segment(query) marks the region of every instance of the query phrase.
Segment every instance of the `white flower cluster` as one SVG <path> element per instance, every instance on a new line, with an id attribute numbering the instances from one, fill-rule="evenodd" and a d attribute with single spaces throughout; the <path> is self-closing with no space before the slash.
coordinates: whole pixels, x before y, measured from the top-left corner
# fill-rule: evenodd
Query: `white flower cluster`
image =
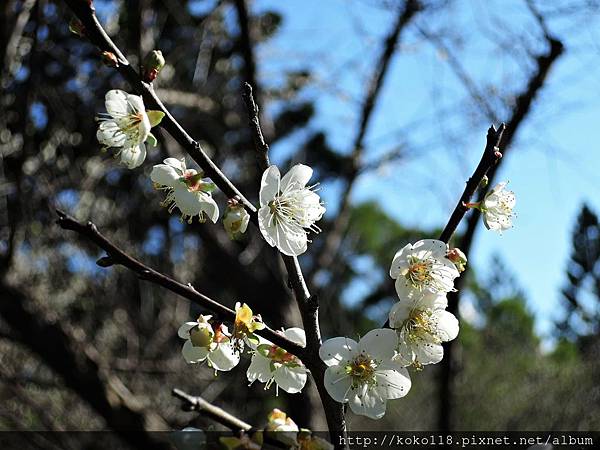
<path id="1" fill-rule="evenodd" d="M 260 208 L 258 212 L 259 228 L 266 242 L 287 256 L 298 256 L 307 250 L 309 232 L 319 233 L 320 229 L 315 224 L 326 211 L 315 189 L 316 185 L 306 186 L 312 175 L 312 168 L 298 163 L 282 178 L 277 166 L 271 166 L 263 173 L 260 190 Z M 130 169 L 138 168 L 146 158 L 146 142 L 150 141 L 155 147 L 157 142 L 150 129 L 159 124 L 164 116 L 163 112 L 146 110 L 141 96 L 133 95 L 121 90 L 111 90 L 106 94 L 105 101 L 106 112 L 97 117 L 99 123 L 97 137 L 104 149 L 116 148 L 115 156 L 120 156 L 120 162 Z M 152 168 L 151 178 L 156 189 L 165 191 L 166 196 L 161 205 L 167 208 L 170 213 L 176 208 L 181 212 L 181 220 L 190 223 L 196 215 L 202 223 L 208 218 L 215 224 L 219 217 L 219 209 L 211 193 L 216 187 L 213 183 L 204 180 L 202 171 L 186 167 L 184 159 L 168 158 Z M 251 216 L 237 199 L 228 200 L 228 206 L 223 217 L 223 224 L 230 238 L 237 239 L 246 231 Z"/>
<path id="2" fill-rule="evenodd" d="M 445 310 L 447 306 L 446 294 L 454 289 L 454 279 L 460 275 L 456 264 L 448 258 L 448 246 L 443 241 L 427 239 L 407 245 L 397 252 L 393 259 L 390 270 L 390 276 L 394 279 L 399 301 L 392 308 L 389 314 L 389 325 L 398 332 L 399 344 L 397 357 L 404 365 L 412 365 L 418 368 L 428 364 L 434 364 L 440 362 L 443 356 L 442 342 L 453 340 L 458 334 L 459 327 L 456 318 Z"/>
<path id="3" fill-rule="evenodd" d="M 307 370 L 303 363 L 294 355 L 253 333 L 264 328 L 261 318 L 253 314 L 252 310 L 245 304 L 236 303 L 235 307 L 236 315 L 233 331 L 231 334 L 225 324 L 214 321 L 210 315 L 202 315 L 194 322 L 186 322 L 180 327 L 178 334 L 185 342 L 182 349 L 182 355 L 189 364 L 205 362 L 216 371 L 229 371 L 236 367 L 246 346 L 250 348 L 251 362 L 246 375 L 250 384 L 257 380 L 265 384 L 266 390 L 275 382 L 277 394 L 279 388 L 289 393 L 300 393 L 307 381 Z M 281 335 L 302 346 L 306 344 L 305 331 L 299 328 L 290 328 L 281 332 Z"/>
<path id="4" fill-rule="evenodd" d="M 422 240 L 412 244 L 408 244 L 395 254 L 390 270 L 390 276 L 394 279 L 399 300 L 391 309 L 389 316 L 390 329 L 376 329 L 370 331 L 357 342 L 349 338 L 339 337 L 328 340 L 321 346 L 320 357 L 328 367 L 325 373 L 325 386 L 332 398 L 343 403 L 347 402 L 354 413 L 376 419 L 384 417 L 387 401 L 405 396 L 411 388 L 411 381 L 407 367 L 420 368 L 424 365 L 438 363 L 443 357 L 442 342 L 454 339 L 458 333 L 458 322 L 454 316 L 445 310 L 447 304 L 446 293 L 454 289 L 454 279 L 459 276 L 457 264 L 448 258 L 448 247 L 444 242 L 436 240 Z M 462 253 L 453 252 L 460 255 L 460 262 L 463 268 L 467 260 Z"/>
<path id="5" fill-rule="evenodd" d="M 443 343 L 455 339 L 459 331 L 459 322 L 447 309 L 447 293 L 455 290 L 454 281 L 465 268 L 468 259 L 458 248 L 450 249 L 446 243 L 438 240 L 426 239 L 405 246 L 394 255 L 389 273 L 394 280 L 398 299 L 389 312 L 389 328 L 372 329 L 358 341 L 343 337 L 332 338 L 322 344 L 318 354 L 327 367 L 324 376 L 325 387 L 334 400 L 348 404 L 354 413 L 376 419 L 384 417 L 387 400 L 404 397 L 411 388 L 411 381 L 407 368 L 421 369 L 426 365 L 439 363 L 443 357 Z M 308 372 L 301 359 L 253 333 L 265 327 L 259 315 L 255 316 L 247 305 L 238 303 L 232 332 L 223 324 L 206 315 L 200 315 L 196 321 L 183 323 L 178 333 L 185 342 L 181 352 L 188 363 L 206 362 L 215 372 L 232 370 L 238 364 L 245 347 L 249 347 L 252 357 L 246 374 L 250 385 L 257 380 L 265 384 L 265 390 L 274 384 L 288 393 L 298 393 L 305 387 Z M 269 166 L 262 175 L 259 197 L 258 226 L 266 242 L 288 256 L 297 256 L 308 250 L 309 234 L 322 231 L 316 224 L 326 212 L 315 185 L 307 186 L 313 172 L 309 166 L 296 164 L 283 177 L 276 166 Z M 142 97 L 111 89 L 106 95 L 106 113 L 100 117 L 97 138 L 104 148 L 115 148 L 122 164 L 131 169 L 141 166 L 146 156 L 145 141 L 157 144 L 150 128 L 159 124 L 165 114 L 159 111 L 146 111 Z M 203 223 L 208 217 L 215 224 L 219 217 L 219 208 L 211 193 L 217 186 L 203 178 L 203 171 L 187 168 L 184 159 L 166 158 L 162 164 L 154 165 L 150 177 L 156 189 L 164 191 L 166 195 L 162 205 L 171 212 L 178 207 L 182 220 L 191 223 L 195 216 Z M 507 189 L 504 181 L 491 189 L 481 202 L 464 205 L 481 210 L 486 228 L 502 232 L 511 227 L 515 202 L 515 194 Z M 236 239 L 246 231 L 250 217 L 237 196 L 229 200 L 223 219 L 224 226 L 231 239 Z M 269 420 L 272 431 L 292 432 L 293 442 L 298 444 L 303 438 L 296 425 L 280 411 L 275 410 Z M 306 343 L 305 332 L 299 328 L 290 328 L 281 332 L 286 338 L 304 347 Z"/>

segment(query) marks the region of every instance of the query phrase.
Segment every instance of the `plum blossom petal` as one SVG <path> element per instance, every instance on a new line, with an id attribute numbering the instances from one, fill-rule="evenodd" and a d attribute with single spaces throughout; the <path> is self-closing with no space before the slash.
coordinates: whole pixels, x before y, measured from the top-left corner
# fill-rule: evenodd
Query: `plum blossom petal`
<path id="1" fill-rule="evenodd" d="M 290 256 L 298 256 L 306 251 L 309 232 L 320 232 L 319 228 L 315 223 L 320 220 L 325 210 L 319 196 L 312 190 L 315 186 L 305 187 L 312 174 L 312 168 L 300 164 L 295 166 L 282 178 L 277 166 L 271 166 L 263 173 L 259 195 L 261 207 L 258 212 L 259 228 L 268 244 L 279 249 L 284 254 Z"/>
<path id="2" fill-rule="evenodd" d="M 389 322 L 391 327 L 397 331 L 399 342 L 396 360 L 403 365 L 413 365 L 418 368 L 423 365 L 439 363 L 443 357 L 443 348 L 441 344 L 456 338 L 459 331 L 459 323 L 455 316 L 446 310 L 447 302 L 443 294 L 429 292 L 414 298 L 410 301 L 402 300 L 394 305 L 389 314 Z"/>
<path id="3" fill-rule="evenodd" d="M 289 393 L 297 393 L 301 391 L 305 385 L 307 378 L 307 370 L 300 360 L 295 356 L 283 349 L 262 338 L 258 338 L 259 345 L 253 344 L 249 346 L 253 349 L 251 363 L 247 371 L 247 378 L 251 384 L 257 380 L 266 384 L 264 389 L 268 389 L 274 382 L 276 385 L 276 390 L 280 388 Z M 304 330 L 297 328 L 291 328 L 284 331 L 282 334 L 300 345 L 304 345 L 306 341 Z"/>
<path id="4" fill-rule="evenodd" d="M 338 364 L 341 360 L 348 360 L 357 354 L 358 343 L 352 339 L 344 337 L 335 337 L 324 342 L 319 349 L 319 355 L 326 365 L 330 366 Z"/>
<path id="5" fill-rule="evenodd" d="M 396 280 L 395 286 L 401 300 L 411 295 L 413 291 L 429 290 L 433 292 L 448 292 L 454 290 L 454 279 L 460 275 L 453 262 L 447 258 L 448 245 L 440 240 L 426 239 L 407 245 L 397 252 L 393 259 L 390 269 L 390 276 Z"/>
<path id="6" fill-rule="evenodd" d="M 211 324 L 212 316 L 206 315 L 200 315 L 198 319 L 194 322 L 186 322 L 179 327 L 178 332 L 178 336 L 185 340 L 182 350 L 182 354 L 186 362 L 193 364 L 202 362 L 207 360 L 210 367 L 217 371 L 229 371 L 239 363 L 240 357 L 231 342 L 227 327 L 219 323 Z"/>
<path id="7" fill-rule="evenodd" d="M 319 353 L 322 360 L 329 366 L 325 371 L 324 380 L 325 387 L 331 397 L 338 402 L 349 404 L 350 408 L 354 413 L 376 419 L 383 417 L 385 413 L 387 400 L 399 398 L 407 394 L 411 386 L 409 374 L 402 364 L 394 360 L 398 343 L 398 339 L 395 331 L 388 329 L 376 329 L 370 331 L 357 343 L 349 339 L 341 338 L 333 338 L 323 343 Z"/>
<path id="8" fill-rule="evenodd" d="M 512 220 L 515 216 L 513 209 L 516 203 L 516 197 L 513 191 L 505 189 L 508 182 L 501 182 L 489 191 L 484 198 L 480 206 L 483 216 L 484 223 L 487 229 L 501 232 L 506 230 L 512 228 Z"/>
<path id="9" fill-rule="evenodd" d="M 105 97 L 105 105 L 107 112 L 97 118 L 99 124 L 96 136 L 98 141 L 106 148 L 117 148 L 116 156 L 120 156 L 120 162 L 127 167 L 132 169 L 141 165 L 146 158 L 146 150 L 144 143 L 150 134 L 151 125 L 141 97 L 118 90 L 109 90 Z"/>
<path id="10" fill-rule="evenodd" d="M 299 393 L 305 385 L 307 380 L 307 373 L 305 367 L 288 367 L 283 365 L 273 372 L 274 380 L 280 388 L 289 393 Z"/>
<path id="11" fill-rule="evenodd" d="M 193 218 L 198 216 L 200 223 L 204 222 L 208 218 L 215 224 L 219 217 L 219 209 L 210 192 L 214 185 L 201 179 L 202 174 L 193 169 L 187 169 L 184 160 L 178 160 L 174 158 L 168 158 L 163 161 L 163 164 L 155 165 L 151 173 L 151 178 L 156 188 L 166 192 L 166 199 L 160 204 L 172 212 L 176 206 L 181 211 L 181 220 L 191 223 Z"/>

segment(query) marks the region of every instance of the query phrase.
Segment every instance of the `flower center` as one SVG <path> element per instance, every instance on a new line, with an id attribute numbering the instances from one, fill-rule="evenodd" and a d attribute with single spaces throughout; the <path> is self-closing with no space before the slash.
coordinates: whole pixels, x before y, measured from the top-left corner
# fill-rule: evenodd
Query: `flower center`
<path id="1" fill-rule="evenodd" d="M 140 112 L 133 114 L 129 115 L 127 119 L 128 119 L 123 130 L 125 131 L 129 131 L 139 126 L 139 125 L 143 120 L 143 116 L 141 112 Z"/>
<path id="2" fill-rule="evenodd" d="M 324 210 L 321 203 L 315 200 L 310 194 L 314 187 L 306 187 L 299 188 L 293 183 L 287 186 L 285 191 L 277 194 L 268 204 L 270 215 L 270 225 L 278 225 L 282 227 L 286 233 L 295 234 L 308 234 L 308 231 L 301 229 L 303 228 L 318 234 L 322 230 L 315 223 L 321 216 Z"/>
<path id="3" fill-rule="evenodd" d="M 190 341 L 194 347 L 208 347 L 212 343 L 214 334 L 209 328 L 204 326 L 202 327 L 197 326 L 190 331 Z"/>
<path id="4" fill-rule="evenodd" d="M 375 371 L 376 366 L 373 360 L 364 355 L 360 355 L 351 362 L 345 367 L 346 373 L 352 377 L 355 382 L 362 383 L 367 382 L 373 379 Z"/>
<path id="5" fill-rule="evenodd" d="M 189 169 L 185 171 L 183 176 L 183 180 L 187 187 L 189 191 L 193 192 L 200 191 L 203 184 L 202 179 L 202 173 L 197 173 L 194 169 Z"/>
<path id="6" fill-rule="evenodd" d="M 413 342 L 428 338 L 429 341 L 432 337 L 437 343 L 437 341 L 441 342 L 437 336 L 435 324 L 431 319 L 431 310 L 414 310 L 410 313 L 409 317 L 405 322 L 403 326 L 408 334 L 408 339 Z"/>
<path id="7" fill-rule="evenodd" d="M 414 287 L 421 288 L 432 281 L 432 274 L 433 262 L 429 260 L 422 260 L 415 257 L 410 257 L 410 265 L 406 274 L 406 277 Z"/>
<path id="8" fill-rule="evenodd" d="M 511 208 L 506 200 L 502 200 L 499 205 L 501 210 L 507 215 L 511 215 L 512 213 L 512 208 Z"/>
<path id="9" fill-rule="evenodd" d="M 289 353 L 285 350 L 273 344 L 268 351 L 268 356 L 272 361 L 284 364 L 289 363 L 296 363 L 297 359 L 293 354 Z"/>

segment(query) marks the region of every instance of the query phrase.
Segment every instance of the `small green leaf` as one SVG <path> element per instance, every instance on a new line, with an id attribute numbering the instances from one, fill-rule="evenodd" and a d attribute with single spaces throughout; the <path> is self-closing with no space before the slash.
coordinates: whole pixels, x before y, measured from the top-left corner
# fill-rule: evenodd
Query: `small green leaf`
<path id="1" fill-rule="evenodd" d="M 257 352 L 263 356 L 268 357 L 271 347 L 271 345 L 267 344 L 262 344 L 257 347 Z"/>
<path id="2" fill-rule="evenodd" d="M 250 343 L 258 346 L 260 342 L 259 338 L 255 335 L 253 334 L 248 334 L 246 337 L 249 342 Z"/>
<path id="3" fill-rule="evenodd" d="M 150 121 L 151 127 L 154 127 L 160 124 L 165 115 L 166 114 L 161 111 L 153 110 L 147 110 L 146 113 Z"/>
<path id="4" fill-rule="evenodd" d="M 212 182 L 203 182 L 202 185 L 201 190 L 204 192 L 208 193 L 213 192 L 216 188 L 216 184 Z"/>
<path id="5" fill-rule="evenodd" d="M 156 147 L 157 143 L 157 140 L 155 136 L 151 133 L 150 132 L 147 138 L 147 141 L 151 146 Z"/>

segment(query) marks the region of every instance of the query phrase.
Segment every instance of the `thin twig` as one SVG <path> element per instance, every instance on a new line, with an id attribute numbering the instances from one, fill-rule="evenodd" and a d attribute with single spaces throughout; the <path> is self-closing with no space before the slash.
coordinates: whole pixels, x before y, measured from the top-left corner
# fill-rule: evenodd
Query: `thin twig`
<path id="1" fill-rule="evenodd" d="M 471 199 L 484 178 L 488 172 L 499 160 L 503 156 L 500 152 L 499 147 L 503 134 L 506 128 L 503 122 L 497 131 L 492 124 L 488 130 L 487 135 L 486 146 L 480 161 L 472 176 L 467 181 L 464 191 L 455 208 L 446 226 L 440 235 L 439 240 L 448 243 L 468 209 L 466 205 Z"/>
<path id="2" fill-rule="evenodd" d="M 518 96 L 510 119 L 503 134 L 499 147 L 505 157 L 517 131 L 530 111 L 534 100 L 544 85 L 545 80 L 551 68 L 564 50 L 563 44 L 557 39 L 548 36 L 549 51 L 536 57 L 537 71 L 531 76 L 527 85 L 523 92 Z M 451 426 L 450 420 L 453 406 L 453 399 L 452 382 L 454 374 L 453 358 L 454 340 L 444 344 L 444 358 L 440 364 L 439 379 L 439 398 L 440 404 L 438 418 L 438 430 L 447 431 Z M 475 234 L 480 221 L 480 210 L 474 210 L 468 219 L 466 229 L 458 246 L 465 254 L 469 254 L 473 243 Z M 457 279 L 455 285 L 457 291 L 448 293 L 448 311 L 456 315 L 459 307 L 461 289 L 465 282 L 467 272 L 463 272 L 462 276 Z M 500 164 L 496 164 L 488 170 L 488 182 L 492 187 Z M 482 199 L 486 190 L 482 190 L 478 199 Z"/>
<path id="3" fill-rule="evenodd" d="M 381 93 L 385 78 L 388 72 L 392 58 L 397 47 L 403 30 L 413 18 L 423 8 L 418 0 L 407 0 L 403 9 L 399 11 L 397 19 L 388 35 L 383 42 L 381 54 L 376 64 L 370 79 L 361 110 L 358 128 L 352 144 L 352 152 L 350 158 L 349 172 L 344 175 L 346 185 L 340 201 L 339 211 L 335 220 L 320 252 L 316 259 L 316 263 L 311 271 L 309 278 L 313 282 L 319 270 L 331 266 L 338 254 L 350 217 L 350 200 L 352 189 L 361 171 L 361 160 L 364 149 L 364 140 L 371 122 L 373 112 Z"/>
<path id="4" fill-rule="evenodd" d="M 242 431 L 246 432 L 251 430 L 254 428 L 249 424 L 229 413 L 221 408 L 214 405 L 199 396 L 193 396 L 179 389 L 176 388 L 172 390 L 172 395 L 184 402 L 183 409 L 187 411 L 196 411 L 233 431 Z"/>
<path id="5" fill-rule="evenodd" d="M 255 148 L 257 155 L 257 159 L 260 169 L 264 171 L 269 167 L 270 163 L 268 155 L 269 146 L 265 141 L 260 124 L 259 115 L 259 108 L 254 98 L 252 85 L 246 82 L 243 85 L 242 97 L 245 103 L 248 113 L 249 125 L 251 129 Z"/>
<path id="6" fill-rule="evenodd" d="M 99 232 L 96 226 L 91 222 L 84 224 L 71 217 L 63 211 L 57 210 L 59 217 L 57 224 L 64 229 L 74 231 L 92 242 L 105 251 L 108 255 L 97 262 L 102 267 L 109 267 L 113 265 L 121 265 L 135 272 L 141 279 L 149 281 L 161 286 L 217 314 L 222 318 L 226 318 L 232 322 L 235 318 L 235 312 L 217 301 L 199 292 L 194 287 L 179 282 L 149 267 L 126 253 Z M 258 332 L 258 334 L 302 359 L 304 355 L 305 349 L 294 342 L 286 338 L 281 334 L 270 328 L 266 328 Z"/>
<path id="7" fill-rule="evenodd" d="M 319 308 L 318 298 L 311 296 L 303 276 L 297 257 L 292 257 L 281 254 L 282 258 L 289 277 L 289 283 L 294 293 L 300 312 L 306 336 L 306 348 L 303 362 L 311 372 L 323 405 L 331 439 L 337 441 L 336 436 L 346 436 L 346 425 L 342 405 L 332 399 L 325 389 L 324 382 L 325 365 L 318 355 L 318 351 L 321 344 L 321 338 L 318 312 Z M 258 114 L 259 110 L 252 94 L 252 87 L 246 82 L 244 88 L 244 98 L 260 167 L 264 169 L 269 166 L 268 155 L 268 146 L 264 140 Z"/>

